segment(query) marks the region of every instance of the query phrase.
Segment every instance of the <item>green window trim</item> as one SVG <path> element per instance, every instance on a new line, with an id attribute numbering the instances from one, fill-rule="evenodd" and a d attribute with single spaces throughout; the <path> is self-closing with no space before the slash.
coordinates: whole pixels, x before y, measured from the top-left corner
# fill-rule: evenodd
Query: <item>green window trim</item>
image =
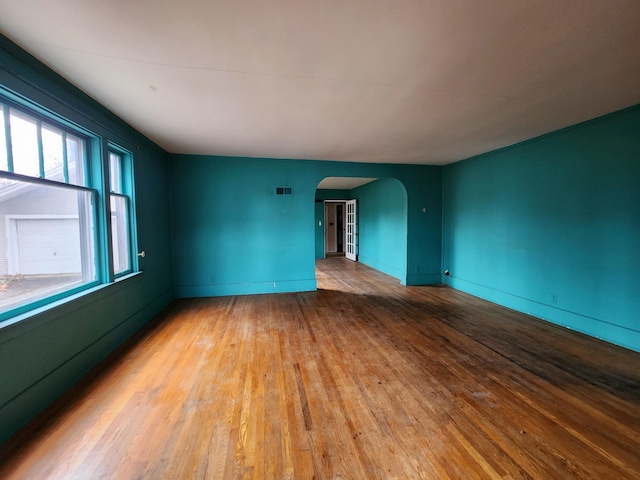
<path id="1" fill-rule="evenodd" d="M 74 251 L 81 270 L 78 274 L 82 283 L 61 284 L 62 291 L 52 290 L 42 296 L 38 293 L 18 304 L 10 300 L 4 303 L 0 295 L 0 324 L 17 317 L 28 318 L 30 312 L 64 300 L 103 285 L 107 285 L 138 272 L 136 211 L 134 192 L 133 155 L 130 151 L 61 117 L 57 114 L 12 93 L 0 86 L 0 121 L 4 121 L 4 129 L 0 129 L 5 141 L 0 141 L 0 149 L 6 150 L 6 161 L 0 162 L 0 221 L 19 231 L 21 225 L 31 225 L 31 238 L 47 237 L 38 234 L 36 222 L 28 223 L 32 216 L 56 230 L 57 220 L 69 219 L 74 227 L 69 229 L 73 235 L 79 235 L 79 246 L 66 249 Z M 35 213 L 22 214 L 5 207 L 2 191 L 3 187 L 56 194 L 77 199 L 72 211 L 52 214 L 45 208 Z M 0 248 L 0 293 L 10 283 L 9 246 Z M 109 166 L 110 154 L 116 154 L 120 159 L 120 192 L 112 192 Z M 21 130 L 30 132 L 21 147 L 21 164 L 16 162 L 14 142 L 20 141 L 20 134 L 12 130 L 12 117 L 20 120 Z M 30 164 L 25 164 L 26 152 L 33 156 Z M 20 244 L 23 238 L 16 233 L 13 242 Z M 113 233 L 119 234 L 120 242 L 114 244 Z M 14 268 L 20 268 L 20 261 L 14 261 Z M 117 207 L 112 213 L 112 202 Z M 119 258 L 119 265 L 113 265 Z"/>
<path id="2" fill-rule="evenodd" d="M 137 235 L 134 194 L 133 154 L 125 149 L 113 143 L 108 144 L 109 188 L 109 204 L 112 221 L 110 225 L 112 242 L 111 255 L 111 262 L 114 278 L 118 278 L 138 271 L 137 240 Z M 115 217 L 112 210 L 114 200 L 120 200 L 124 205 L 124 212 L 118 210 L 117 214 L 126 214 L 124 221 L 120 216 Z M 127 267 L 122 269 L 116 269 L 116 260 L 120 259 L 120 252 L 126 248 L 126 257 Z M 126 228 L 126 238 L 116 237 L 116 227 L 119 234 Z M 117 168 L 113 173 L 113 162 L 114 156 L 117 160 Z M 117 178 L 113 182 L 114 172 Z"/>

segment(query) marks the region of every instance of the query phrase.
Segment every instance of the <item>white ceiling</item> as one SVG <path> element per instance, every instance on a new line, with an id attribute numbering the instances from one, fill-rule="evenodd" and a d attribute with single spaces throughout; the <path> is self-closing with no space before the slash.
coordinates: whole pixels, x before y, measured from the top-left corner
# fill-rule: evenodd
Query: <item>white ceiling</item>
<path id="1" fill-rule="evenodd" d="M 355 188 L 377 180 L 377 178 L 351 177 L 326 177 L 318 184 L 317 189 L 331 189 L 350 190 Z"/>
<path id="2" fill-rule="evenodd" d="M 0 31 L 167 150 L 176 153 L 397 163 L 446 164 L 640 103 L 640 0 L 320 0 L 1 0 L 0 5 Z"/>

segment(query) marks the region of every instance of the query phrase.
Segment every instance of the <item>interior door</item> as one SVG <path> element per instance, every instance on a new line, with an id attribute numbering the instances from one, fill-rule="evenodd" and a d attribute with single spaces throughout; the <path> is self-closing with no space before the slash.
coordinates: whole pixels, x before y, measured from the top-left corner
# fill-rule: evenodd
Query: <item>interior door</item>
<path id="1" fill-rule="evenodd" d="M 325 258 L 328 253 L 334 253 L 337 251 L 336 240 L 336 228 L 335 221 L 336 211 L 334 203 L 326 202 L 325 205 L 325 215 L 324 219 L 325 223 Z"/>
<path id="2" fill-rule="evenodd" d="M 345 224 L 346 228 L 346 246 L 345 257 L 351 260 L 357 261 L 357 240 L 358 236 L 357 229 L 357 205 L 356 200 L 348 200 L 346 203 L 346 220 Z"/>
<path id="3" fill-rule="evenodd" d="M 336 206 L 336 252 L 340 253 L 344 253 L 344 219 L 343 214 L 344 208 L 344 204 L 337 203 Z"/>

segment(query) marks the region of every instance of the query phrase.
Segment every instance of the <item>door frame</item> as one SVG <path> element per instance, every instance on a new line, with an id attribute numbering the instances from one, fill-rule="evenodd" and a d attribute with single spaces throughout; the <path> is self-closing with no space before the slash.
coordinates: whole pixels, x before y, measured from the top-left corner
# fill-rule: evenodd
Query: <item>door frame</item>
<path id="1" fill-rule="evenodd" d="M 357 205 L 357 199 L 351 199 L 346 202 L 345 222 L 344 223 L 346 228 L 345 255 L 346 258 L 353 261 L 357 261 L 358 257 L 358 228 Z"/>
<path id="2" fill-rule="evenodd" d="M 349 199 L 331 199 L 323 200 L 323 220 L 324 224 L 323 237 L 323 258 L 327 258 L 327 246 L 326 242 L 327 234 L 326 236 L 327 229 L 326 206 L 327 203 L 333 203 L 340 204 L 344 205 L 343 214 L 342 230 L 343 244 L 343 250 L 346 258 L 347 246 L 347 206 L 348 202 L 356 202 L 356 199 L 351 198 Z M 356 233 L 357 231 L 357 214 L 356 216 Z M 357 240 L 356 242 L 356 254 L 357 252 Z M 357 261 L 357 254 L 354 260 Z"/>

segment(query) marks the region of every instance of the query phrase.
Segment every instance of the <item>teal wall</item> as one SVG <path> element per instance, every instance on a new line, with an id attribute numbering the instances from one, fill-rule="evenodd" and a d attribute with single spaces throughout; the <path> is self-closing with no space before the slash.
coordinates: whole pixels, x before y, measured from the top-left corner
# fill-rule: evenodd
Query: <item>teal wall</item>
<path id="1" fill-rule="evenodd" d="M 407 192 L 407 284 L 439 283 L 441 279 L 442 167 L 403 165 L 390 165 L 338 162 L 173 155 L 170 164 L 173 239 L 174 281 L 176 297 L 189 297 L 308 290 L 315 290 L 315 265 L 317 238 L 316 202 L 316 187 L 324 177 L 337 176 L 383 178 L 393 177 L 402 183 Z M 275 196 L 275 186 L 292 185 L 294 194 L 290 197 Z"/>
<path id="2" fill-rule="evenodd" d="M 488 154 L 447 166 L 444 171 L 444 216 L 443 269 L 450 269 L 451 276 L 445 279 L 452 287 L 632 349 L 640 350 L 640 107 L 635 107 Z"/>
<path id="3" fill-rule="evenodd" d="M 363 263 L 399 279 L 401 283 L 406 284 L 407 274 L 407 194 L 402 184 L 398 180 L 386 178 L 378 180 L 352 190 L 352 196 L 358 200 L 358 235 L 359 239 L 358 260 Z"/>
<path id="4" fill-rule="evenodd" d="M 452 287 L 607 340 L 640 351 L 640 134 L 640 108 L 637 107 L 446 167 L 171 155 L 166 153 L 102 107 L 0 35 L 0 84 L 104 138 L 135 152 L 139 247 L 148 254 L 141 262 L 142 273 L 0 324 L 0 442 L 4 441 L 160 311 L 175 297 L 310 290 L 315 288 L 314 264 L 322 231 L 317 222 L 316 186 L 327 176 L 365 177 L 386 179 L 350 192 L 361 203 L 362 260 L 405 281 L 410 285 L 446 282 Z M 293 197 L 275 197 L 276 185 L 293 186 Z M 406 228 L 406 248 L 393 249 L 400 241 Z M 451 270 L 451 277 L 440 276 L 444 268 Z"/>
<path id="5" fill-rule="evenodd" d="M 68 388 L 115 348 L 156 315 L 173 299 L 169 218 L 167 163 L 166 153 L 0 35 L 0 84 L 28 98 L 99 135 L 132 150 L 135 156 L 138 233 L 139 246 L 148 254 L 141 262 L 142 273 L 42 309 L 34 313 L 0 323 L 0 443 L 5 440 Z"/>

